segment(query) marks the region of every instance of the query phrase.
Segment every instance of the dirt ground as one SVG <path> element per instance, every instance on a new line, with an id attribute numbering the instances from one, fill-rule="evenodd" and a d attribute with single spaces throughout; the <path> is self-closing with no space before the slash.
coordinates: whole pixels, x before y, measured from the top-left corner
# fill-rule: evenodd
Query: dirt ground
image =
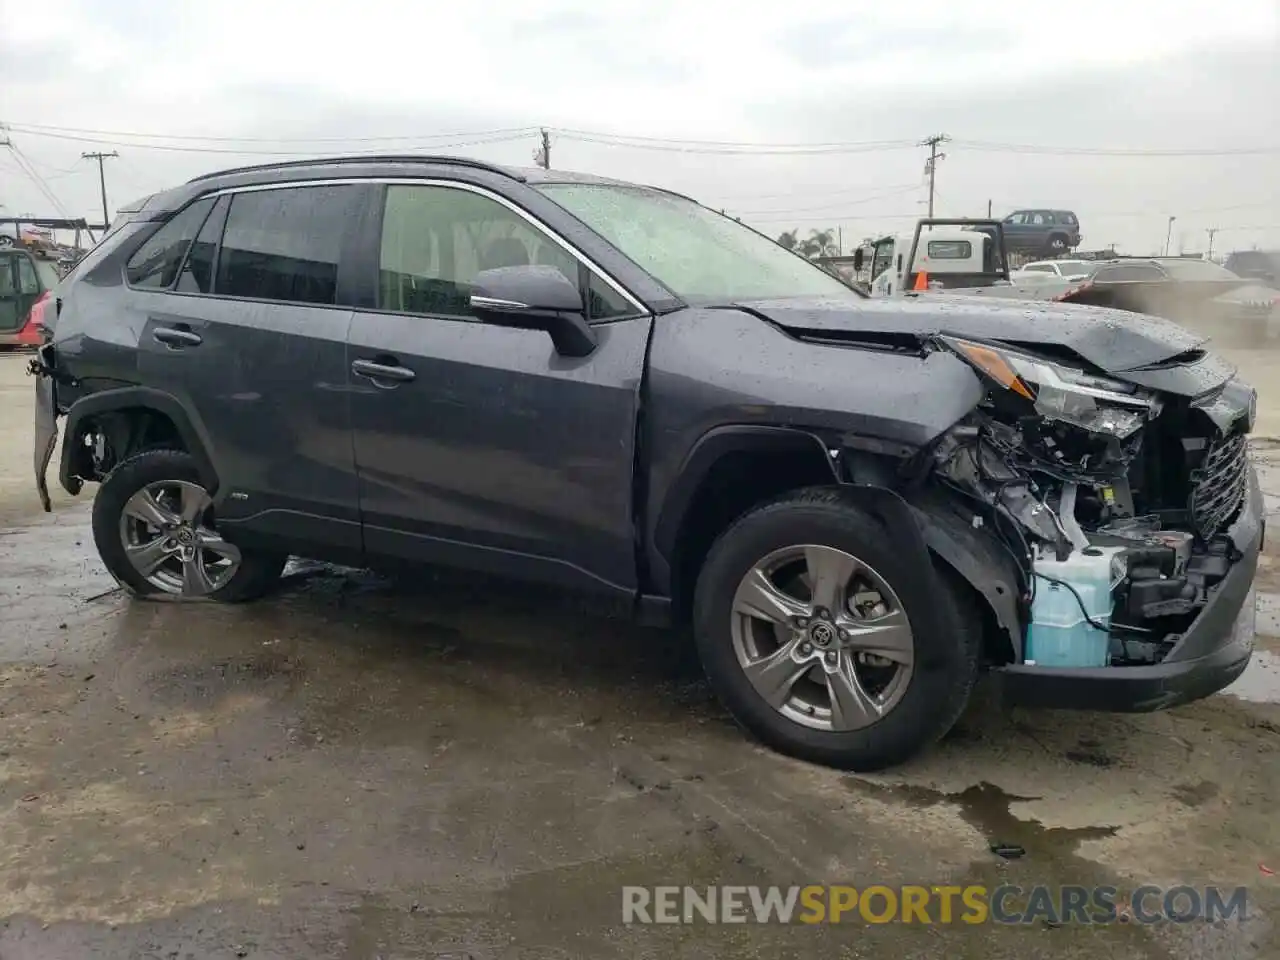
<path id="1" fill-rule="evenodd" d="M 30 384 L 17 357 L 0 357 L 0 683 L 0 958 L 470 958 L 749 957 L 1166 958 L 1262 958 L 1280 955 L 1280 824 L 1280 621 L 1280 555 L 1266 557 L 1259 576 L 1259 656 L 1229 693 L 1159 715 L 1127 716 L 1007 711 L 984 689 L 948 741 L 892 775 L 859 778 L 791 761 L 752 745 L 710 698 L 685 638 L 592 615 L 514 586 L 441 575 L 393 584 L 351 571 L 300 565 L 277 597 L 243 608 L 126 601 L 95 558 L 86 502 L 58 494 L 55 513 L 42 515 L 30 484 Z M 1210 884 L 1250 888 L 1245 922 L 1107 926 L 623 926 L 623 884 L 871 884 Z M 1280 436 L 1280 373 L 1275 356 L 1244 350 L 1230 352 L 1264 393 L 1259 433 Z M 1257 442 L 1271 514 L 1280 517 L 1280 443 Z M 1006 861 L 990 852 L 992 843 L 1020 844 L 1026 856 Z"/>

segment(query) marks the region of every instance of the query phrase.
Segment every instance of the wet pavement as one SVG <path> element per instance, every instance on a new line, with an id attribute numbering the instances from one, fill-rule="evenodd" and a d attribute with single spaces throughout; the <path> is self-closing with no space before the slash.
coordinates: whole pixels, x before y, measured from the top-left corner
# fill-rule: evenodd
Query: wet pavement
<path id="1" fill-rule="evenodd" d="M 1005 711 L 984 688 L 955 731 L 933 751 L 887 776 L 854 777 L 792 761 L 752 745 L 710 697 L 684 636 L 640 628 L 518 586 L 436 573 L 397 582 L 329 567 L 296 565 L 279 595 L 244 608 L 125 600 L 95 558 L 83 502 L 43 517 L 7 494 L 0 538 L 0 706 L 0 958 L 326 958 L 805 957 L 1005 957 L 1265 958 L 1280 954 L 1280 827 L 1274 813 L 1280 790 L 1280 551 L 1260 565 L 1259 654 L 1228 693 L 1161 714 L 1133 716 Z M 624 884 L 1001 884 L 1247 885 L 1249 919 L 1180 925 L 1048 926 L 623 926 L 620 891 Z M 1280 496 L 1280 445 L 1257 444 L 1268 492 Z M 1012 861 L 992 853 L 992 844 L 1015 845 L 1026 854 Z"/>

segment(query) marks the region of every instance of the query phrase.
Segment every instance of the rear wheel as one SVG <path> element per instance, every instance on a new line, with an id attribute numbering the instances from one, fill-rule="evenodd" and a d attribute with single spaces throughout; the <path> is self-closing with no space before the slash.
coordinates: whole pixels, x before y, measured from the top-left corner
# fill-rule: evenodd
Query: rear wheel
<path id="1" fill-rule="evenodd" d="M 135 455 L 120 463 L 103 482 L 94 500 L 93 531 L 98 552 L 110 572 L 134 593 L 144 596 L 162 594 L 191 599 L 205 598 L 233 602 L 251 599 L 267 591 L 279 579 L 286 557 L 244 550 L 222 538 L 213 522 L 212 499 L 202 482 L 193 457 L 177 450 L 150 450 Z"/>
<path id="2" fill-rule="evenodd" d="M 1054 235 L 1048 240 L 1047 250 L 1051 255 L 1058 256 L 1065 254 L 1068 249 L 1067 237 L 1060 235 Z"/>
<path id="3" fill-rule="evenodd" d="M 799 492 L 747 514 L 719 537 L 703 567 L 695 594 L 695 629 L 700 656 L 713 688 L 737 720 L 768 745 L 794 756 L 843 768 L 873 770 L 901 762 L 948 731 L 963 710 L 976 677 L 981 625 L 967 598 L 944 571 L 918 571 L 901 562 L 901 552 L 882 523 L 842 491 L 823 489 Z M 941 604 L 947 629 L 937 636 L 918 628 L 926 604 Z"/>

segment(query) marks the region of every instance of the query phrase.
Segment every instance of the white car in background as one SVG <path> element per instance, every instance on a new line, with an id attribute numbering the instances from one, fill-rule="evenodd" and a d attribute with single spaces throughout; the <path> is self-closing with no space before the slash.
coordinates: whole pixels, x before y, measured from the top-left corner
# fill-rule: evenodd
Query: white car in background
<path id="1" fill-rule="evenodd" d="M 1095 263 L 1087 260 L 1073 259 L 1031 261 L 1012 273 L 1010 279 L 1016 283 L 1033 283 L 1039 280 L 1063 280 L 1075 282 L 1082 281 L 1088 278 L 1096 267 Z"/>

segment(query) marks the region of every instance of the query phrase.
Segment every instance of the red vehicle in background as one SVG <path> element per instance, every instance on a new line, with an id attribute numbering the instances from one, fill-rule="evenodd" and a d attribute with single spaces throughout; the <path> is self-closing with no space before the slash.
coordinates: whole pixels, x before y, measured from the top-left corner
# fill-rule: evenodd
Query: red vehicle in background
<path id="1" fill-rule="evenodd" d="M 60 279 L 53 265 L 32 255 L 22 248 L 10 246 L 0 248 L 0 348 L 39 346 L 43 341 L 39 326 L 52 300 Z"/>

